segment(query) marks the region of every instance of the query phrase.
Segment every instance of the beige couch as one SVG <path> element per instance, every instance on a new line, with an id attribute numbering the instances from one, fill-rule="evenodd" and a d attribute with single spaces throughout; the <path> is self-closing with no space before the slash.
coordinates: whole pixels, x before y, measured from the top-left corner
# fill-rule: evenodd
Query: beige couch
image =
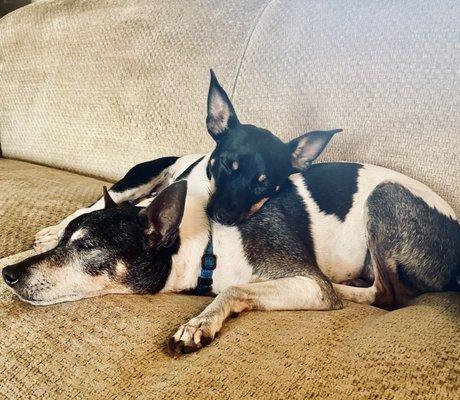
<path id="1" fill-rule="evenodd" d="M 240 0 L 151 1 L 147 0 L 42 0 L 0 19 L 0 255 L 4 257 L 30 249 L 35 231 L 57 222 L 78 207 L 96 200 L 104 183 L 118 179 L 133 164 L 161 156 L 206 151 L 213 147 L 204 125 L 209 66 L 214 68 L 233 100 L 241 120 L 264 126 L 286 139 L 312 129 L 341 127 L 345 131 L 334 139 L 323 159 L 371 162 L 401 171 L 430 185 L 460 213 L 459 112 L 456 50 L 458 3 L 452 0 L 360 1 Z M 165 341 L 175 328 L 204 307 L 210 298 L 179 295 L 113 296 L 42 308 L 20 303 L 0 283 L 0 399 L 31 398 L 107 399 L 122 398 L 235 398 L 452 399 L 460 397 L 460 297 L 454 294 L 422 295 L 413 306 L 392 312 L 349 303 L 344 310 L 329 312 L 252 312 L 228 323 L 217 341 L 199 353 L 173 360 L 165 352 Z M 25 255 L 18 254 L 0 261 L 3 266 Z"/>

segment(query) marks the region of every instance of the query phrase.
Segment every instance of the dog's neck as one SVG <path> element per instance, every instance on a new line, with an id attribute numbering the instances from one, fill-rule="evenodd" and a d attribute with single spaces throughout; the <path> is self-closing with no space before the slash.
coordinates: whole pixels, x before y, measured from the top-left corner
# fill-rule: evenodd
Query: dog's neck
<path id="1" fill-rule="evenodd" d="M 184 215 L 179 230 L 179 239 L 180 245 L 177 253 L 172 256 L 172 260 L 171 273 L 162 291 L 165 292 L 186 290 L 195 287 L 200 272 L 201 264 L 201 259 L 209 238 L 209 233 L 213 223 L 209 221 L 206 212 L 206 206 L 208 203 L 211 183 L 207 176 L 206 171 L 210 156 L 210 152 L 194 167 L 187 178 L 188 186 Z"/>

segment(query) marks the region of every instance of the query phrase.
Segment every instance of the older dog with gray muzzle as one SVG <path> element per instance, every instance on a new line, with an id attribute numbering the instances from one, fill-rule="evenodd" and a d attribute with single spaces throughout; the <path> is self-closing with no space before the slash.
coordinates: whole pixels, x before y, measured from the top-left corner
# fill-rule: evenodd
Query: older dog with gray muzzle
<path id="1" fill-rule="evenodd" d="M 424 185 L 393 171 L 369 165 L 340 163 L 315 164 L 302 174 L 295 174 L 265 206 L 248 220 L 236 226 L 227 226 L 209 219 L 206 212 L 211 181 L 206 175 L 210 159 L 210 154 L 188 165 L 180 180 L 164 189 L 153 199 L 137 205 L 125 203 L 117 205 L 106 190 L 104 194 L 104 209 L 80 215 L 68 224 L 54 249 L 3 269 L 4 281 L 23 300 L 39 306 L 111 293 L 148 293 L 194 291 L 218 296 L 203 312 L 180 327 L 169 341 L 169 350 L 175 354 L 196 351 L 213 340 L 228 316 L 247 310 L 334 310 L 342 307 L 342 299 L 394 308 L 406 304 L 416 295 L 432 291 L 459 290 L 460 226 L 451 208 Z M 359 283 L 361 287 L 347 285 L 343 282 Z"/>

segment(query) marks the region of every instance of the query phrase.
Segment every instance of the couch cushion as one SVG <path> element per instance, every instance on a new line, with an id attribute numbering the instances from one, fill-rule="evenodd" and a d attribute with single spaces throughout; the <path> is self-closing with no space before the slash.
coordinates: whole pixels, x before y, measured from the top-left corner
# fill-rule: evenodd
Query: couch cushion
<path id="1" fill-rule="evenodd" d="M 34 234 L 42 228 L 55 224 L 77 209 L 92 203 L 101 195 L 102 186 L 108 183 L 94 179 L 59 170 L 19 161 L 0 158 L 0 257 L 4 257 L 23 250 L 29 249 L 33 242 Z"/>
<path id="2" fill-rule="evenodd" d="M 343 310 L 328 312 L 291 311 L 287 312 L 250 312 L 228 321 L 216 342 L 199 352 L 173 360 L 166 352 L 165 342 L 178 326 L 199 312 L 210 302 L 210 298 L 174 294 L 109 296 L 47 307 L 36 307 L 20 302 L 8 292 L 4 284 L 0 284 L 0 387 L 5 398 L 153 398 L 157 399 L 188 398 L 219 399 L 227 398 L 294 399 L 317 398 L 378 399 L 454 399 L 459 397 L 460 315 L 460 296 L 453 294 L 434 294 L 421 296 L 414 305 L 394 312 L 388 312 L 373 307 L 349 303 Z M 10 264 L 11 260 L 2 260 L 0 264 Z"/>
<path id="3" fill-rule="evenodd" d="M 436 191 L 452 205 L 456 213 L 460 216 L 460 166 L 458 153 L 460 148 L 460 109 L 457 94 L 460 90 L 458 75 L 458 48 L 459 26 L 457 18 L 459 1 L 453 0 L 411 0 L 387 2 L 355 0 L 341 2 L 336 0 L 314 1 L 295 0 L 289 1 L 271 1 L 260 19 L 249 43 L 240 71 L 234 93 L 235 107 L 241 119 L 265 126 L 283 137 L 290 138 L 309 130 L 333 128 L 343 128 L 344 132 L 334 138 L 323 159 L 368 162 L 395 169 L 423 182 Z"/>
<path id="4" fill-rule="evenodd" d="M 1 148 L 5 157 L 22 159 L 116 180 L 134 163 L 172 154 L 182 155 L 211 148 L 212 142 L 205 128 L 206 99 L 209 82 L 209 67 L 215 67 L 221 81 L 230 92 L 244 51 L 246 40 L 261 10 L 268 0 L 254 0 L 246 2 L 239 0 L 201 0 L 197 1 L 169 0 L 108 0 L 86 1 L 61 0 L 36 3 L 8 15 L 0 21 L 0 116 Z"/>

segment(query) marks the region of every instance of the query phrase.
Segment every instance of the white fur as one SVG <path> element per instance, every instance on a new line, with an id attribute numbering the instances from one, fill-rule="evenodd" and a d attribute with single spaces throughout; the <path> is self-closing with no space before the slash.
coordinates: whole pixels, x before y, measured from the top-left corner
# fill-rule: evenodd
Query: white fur
<path id="1" fill-rule="evenodd" d="M 315 253 L 318 265 L 323 272 L 334 282 L 340 282 L 349 279 L 355 278 L 359 276 L 364 262 L 366 251 L 366 241 L 364 227 L 362 223 L 361 209 L 355 206 L 351 209 L 344 222 L 342 222 L 334 215 L 326 214 L 320 210 L 304 183 L 303 177 L 299 174 L 295 174 L 290 178 L 296 187 L 299 194 L 302 198 L 311 220 L 311 233 L 313 240 Z M 354 197 L 361 197 L 357 192 Z M 350 232 L 354 233 L 352 238 Z"/>
<path id="2" fill-rule="evenodd" d="M 180 228 L 180 238 L 181 244 L 178 254 L 173 256 L 172 270 L 163 291 L 178 291 L 195 287 L 201 268 L 201 260 L 209 239 L 209 222 L 205 211 L 205 207 L 208 201 L 210 183 L 206 176 L 206 166 L 209 159 L 208 154 L 194 169 L 189 176 L 187 194 L 184 215 Z M 218 293 L 228 286 L 240 283 L 249 282 L 252 278 L 252 269 L 245 257 L 241 238 L 237 228 L 224 226 L 212 221 L 214 255 L 217 257 L 217 267 L 213 275 L 213 292 Z"/>
<path id="3" fill-rule="evenodd" d="M 236 227 L 230 227 L 221 225 L 217 223 L 213 223 L 213 241 L 214 253 L 217 258 L 217 267 L 213 275 L 213 293 L 219 293 L 228 286 L 240 284 L 249 282 L 253 280 L 253 269 L 246 258 L 240 233 Z"/>
<path id="4" fill-rule="evenodd" d="M 84 237 L 87 233 L 86 229 L 80 229 L 76 231 L 72 234 L 72 235 L 69 240 L 69 243 L 71 243 L 75 241 Z"/>

